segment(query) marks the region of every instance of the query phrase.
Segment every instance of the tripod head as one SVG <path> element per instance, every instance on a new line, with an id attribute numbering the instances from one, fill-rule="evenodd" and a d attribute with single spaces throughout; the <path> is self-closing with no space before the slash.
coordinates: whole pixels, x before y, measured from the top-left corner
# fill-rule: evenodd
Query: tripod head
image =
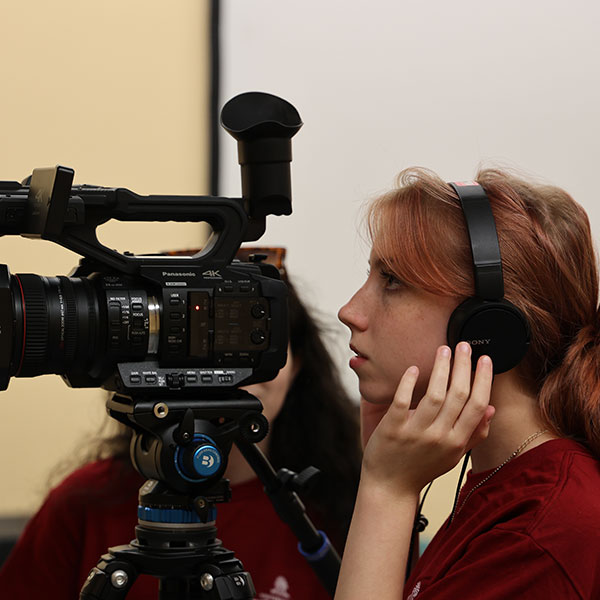
<path id="1" fill-rule="evenodd" d="M 140 572 L 160 578 L 159 593 L 161 600 L 203 598 L 251 600 L 255 593 L 251 578 L 231 551 L 224 548 L 216 536 L 216 503 L 229 501 L 231 496 L 228 480 L 222 478 L 233 441 L 242 439 L 251 444 L 265 438 L 269 424 L 261 412 L 262 406 L 259 400 L 242 389 L 218 394 L 213 398 L 199 399 L 187 393 L 171 394 L 161 398 L 112 396 L 106 404 L 110 415 L 133 429 L 130 451 L 133 465 L 148 481 L 140 488 L 136 537 L 130 544 L 109 549 L 91 572 L 81 592 L 82 600 L 124 598 Z"/>
<path id="2" fill-rule="evenodd" d="M 278 516 L 288 524 L 299 540 L 299 549 L 333 597 L 341 560 L 324 533 L 316 530 L 307 515 L 297 493 L 319 473 L 312 466 L 297 474 L 282 468 L 277 474 L 256 445 L 268 433 L 268 422 L 261 412 L 262 406 L 259 400 L 243 389 L 205 399 L 194 398 L 189 394 L 134 398 L 114 396 L 106 402 L 109 414 L 134 430 L 130 454 L 135 468 L 149 480 L 140 488 L 136 539 L 130 544 L 109 549 L 90 573 L 80 595 L 81 600 L 114 600 L 124 598 L 140 572 L 160 578 L 159 600 L 215 599 L 220 600 L 251 600 L 256 595 L 251 577 L 231 551 L 224 548 L 216 536 L 216 504 L 229 501 L 231 496 L 228 480 L 222 478 L 233 442 L 261 480 Z"/>
<path id="3" fill-rule="evenodd" d="M 229 452 L 234 441 L 239 436 L 251 443 L 256 443 L 264 439 L 268 431 L 268 422 L 261 413 L 263 404 L 255 397 L 240 388 L 208 395 L 200 399 L 180 390 L 181 395 L 154 397 L 130 398 L 114 395 L 106 404 L 110 415 L 134 430 L 131 446 L 131 459 L 136 470 L 145 477 L 162 481 L 174 491 L 195 497 L 203 494 L 221 478 L 226 469 Z"/>

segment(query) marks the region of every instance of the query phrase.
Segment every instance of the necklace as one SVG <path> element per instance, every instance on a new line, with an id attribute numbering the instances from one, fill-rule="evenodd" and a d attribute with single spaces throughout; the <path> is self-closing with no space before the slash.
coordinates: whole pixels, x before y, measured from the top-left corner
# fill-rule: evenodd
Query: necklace
<path id="1" fill-rule="evenodd" d="M 509 457 L 469 491 L 463 501 L 453 513 L 450 518 L 451 523 L 462 509 L 468 500 L 474 492 L 491 478 L 501 469 L 520 454 L 531 442 L 548 431 L 547 428 L 536 432 L 528 437 Z"/>

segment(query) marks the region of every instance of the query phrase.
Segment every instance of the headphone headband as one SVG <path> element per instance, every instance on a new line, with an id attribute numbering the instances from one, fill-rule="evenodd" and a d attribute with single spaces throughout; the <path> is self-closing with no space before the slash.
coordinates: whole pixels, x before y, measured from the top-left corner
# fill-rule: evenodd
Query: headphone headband
<path id="1" fill-rule="evenodd" d="M 455 308 L 448 322 L 447 337 L 450 346 L 454 347 L 461 340 L 468 341 L 472 348 L 472 364 L 476 365 L 478 358 L 485 353 L 492 358 L 495 374 L 510 370 L 520 363 L 527 351 L 530 339 L 530 329 L 526 317 L 519 308 L 504 298 L 504 288 L 501 257 L 495 222 L 488 198 L 483 188 L 476 182 L 454 182 L 449 184 L 458 195 L 466 222 L 471 248 L 474 268 L 475 296 L 466 299 Z"/>
<path id="2" fill-rule="evenodd" d="M 484 300 L 498 300 L 504 297 L 504 288 L 501 257 L 495 222 L 488 198 L 483 188 L 476 182 L 471 181 L 467 182 L 450 182 L 449 184 L 457 194 L 460 200 L 467 227 L 473 259 L 474 269 L 475 296 Z"/>

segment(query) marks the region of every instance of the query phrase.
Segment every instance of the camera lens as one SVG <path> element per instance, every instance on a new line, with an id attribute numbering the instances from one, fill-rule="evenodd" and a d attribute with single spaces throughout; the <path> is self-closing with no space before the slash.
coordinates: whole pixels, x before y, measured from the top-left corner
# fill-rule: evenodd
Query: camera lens
<path id="1" fill-rule="evenodd" d="M 14 376 L 29 377 L 50 373 L 63 374 L 73 369 L 77 370 L 87 365 L 93 356 L 98 334 L 99 310 L 95 292 L 90 281 L 84 278 L 54 277 L 50 278 L 31 274 L 19 274 L 12 277 L 13 301 L 15 319 L 13 357 Z"/>

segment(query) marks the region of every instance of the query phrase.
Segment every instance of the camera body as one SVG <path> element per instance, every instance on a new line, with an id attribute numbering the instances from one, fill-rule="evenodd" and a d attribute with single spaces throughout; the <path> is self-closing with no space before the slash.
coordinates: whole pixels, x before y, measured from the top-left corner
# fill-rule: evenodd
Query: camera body
<path id="1" fill-rule="evenodd" d="M 73 184 L 74 170 L 64 167 L 36 169 L 26 183 L 0 182 L 0 235 L 19 235 L 50 240 L 84 256 L 71 276 L 45 277 L 32 274 L 10 274 L 8 265 L 0 265 L 0 389 L 6 389 L 11 376 L 30 377 L 46 373 L 60 374 L 71 387 L 101 387 L 128 396 L 200 396 L 204 388 L 218 394 L 245 384 L 272 379 L 287 360 L 287 290 L 275 267 L 261 263 L 259 256 L 247 264 L 234 259 L 242 242 L 256 240 L 264 233 L 267 214 L 291 214 L 290 168 L 291 138 L 302 125 L 294 106 L 270 94 L 251 92 L 230 100 L 223 109 L 221 123 L 238 141 L 238 153 L 242 171 L 242 199 L 205 196 L 140 196 L 126 189 Z M 96 236 L 96 228 L 110 219 L 125 221 L 162 221 L 207 222 L 214 232 L 204 248 L 192 256 L 122 254 L 101 245 Z"/>
<path id="2" fill-rule="evenodd" d="M 0 310 L 2 322 L 0 336 L 2 385 L 5 389 L 11 376 L 31 377 L 47 373 L 58 373 L 73 387 L 101 387 L 127 395 L 136 392 L 147 394 L 187 390 L 193 393 L 202 388 L 228 388 L 272 378 L 285 363 L 287 343 L 287 291 L 275 267 L 267 264 L 234 262 L 229 266 L 216 269 L 211 261 L 188 266 L 182 256 L 171 265 L 144 268 L 144 277 L 99 270 L 86 275 L 89 265 L 84 261 L 71 277 L 43 277 L 31 274 L 10 274 L 6 265 L 0 266 Z"/>

